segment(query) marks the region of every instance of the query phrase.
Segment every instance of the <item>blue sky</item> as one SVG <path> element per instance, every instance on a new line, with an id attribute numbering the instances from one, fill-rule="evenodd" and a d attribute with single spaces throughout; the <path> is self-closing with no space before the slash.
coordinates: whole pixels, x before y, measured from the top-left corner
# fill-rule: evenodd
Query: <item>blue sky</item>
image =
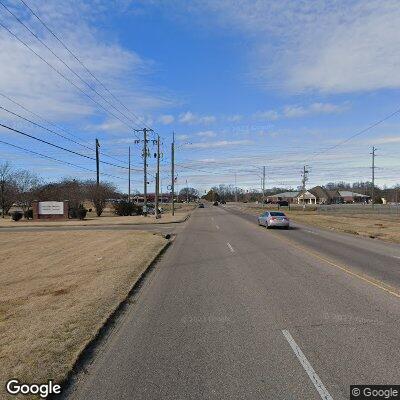
<path id="1" fill-rule="evenodd" d="M 141 190 L 141 155 L 132 130 L 147 124 L 161 135 L 163 143 L 163 190 L 169 181 L 170 145 L 172 131 L 176 132 L 178 189 L 187 182 L 203 191 L 216 183 L 233 184 L 236 172 L 238 185 L 247 188 L 259 188 L 261 166 L 267 166 L 267 186 L 297 187 L 300 183 L 300 172 L 305 162 L 310 166 L 310 185 L 342 180 L 351 182 L 370 179 L 370 152 L 373 145 L 377 147 L 377 184 L 390 186 L 399 183 L 400 115 L 396 115 L 372 129 L 343 144 L 341 142 L 399 108 L 400 64 L 400 8 L 396 0 L 340 1 L 252 1 L 248 0 L 160 1 L 57 1 L 24 0 L 131 112 L 127 111 L 71 57 L 19 0 L 3 3 L 33 31 L 89 85 L 80 80 L 30 33 L 4 8 L 0 6 L 0 21 L 78 87 L 79 91 L 0 27 L 0 93 L 23 105 L 26 110 L 0 95 L 0 106 L 42 124 L 58 132 L 92 148 L 96 136 L 101 142 L 102 160 L 126 166 L 128 146 L 132 147 L 134 168 L 133 185 Z M 47 180 L 65 177 L 94 178 L 94 173 L 46 159 L 0 143 L 0 161 L 10 161 L 18 168 L 33 169 Z M 0 129 L 1 140 L 93 170 L 95 166 L 93 161 L 55 149 L 5 129 Z M 2 123 L 86 155 L 94 155 L 91 150 L 64 139 L 0 110 Z M 127 190 L 127 170 L 103 164 L 100 171 L 120 178 L 102 177 L 114 182 L 123 190 Z M 45 122 L 30 114 L 27 109 L 45 118 Z M 153 158 L 150 162 L 151 174 L 155 164 Z M 97 103 L 90 100 L 82 91 L 90 95 Z"/>

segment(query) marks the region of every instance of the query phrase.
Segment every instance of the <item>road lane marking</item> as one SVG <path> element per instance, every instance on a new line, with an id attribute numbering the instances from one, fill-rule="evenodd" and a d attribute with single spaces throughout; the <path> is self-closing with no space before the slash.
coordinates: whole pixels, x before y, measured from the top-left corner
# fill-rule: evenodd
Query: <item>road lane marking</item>
<path id="1" fill-rule="evenodd" d="M 216 229 L 219 230 L 221 228 L 217 225 L 216 224 Z"/>
<path id="2" fill-rule="evenodd" d="M 310 230 L 304 229 L 304 231 L 312 234 L 318 235 L 318 233 Z"/>
<path id="3" fill-rule="evenodd" d="M 295 248 L 316 258 L 332 266 L 341 270 L 346 273 L 372 285 L 400 299 L 400 293 L 395 291 L 395 288 L 381 281 L 368 276 L 369 275 L 364 275 L 351 271 L 350 267 L 344 265 L 340 265 L 324 257 L 318 253 L 295 243 L 280 234 L 279 239 L 286 241 L 290 245 Z M 267 234 L 271 234 L 278 238 L 278 236 L 271 232 L 272 231 L 267 231 Z"/>
<path id="4" fill-rule="evenodd" d="M 329 393 L 323 384 L 319 377 L 306 357 L 302 351 L 293 338 L 288 330 L 282 330 L 283 335 L 291 347 L 294 353 L 298 359 L 314 385 L 323 400 L 333 400 L 332 396 Z"/>
<path id="5" fill-rule="evenodd" d="M 235 251 L 229 242 L 227 242 L 227 245 L 231 252 L 234 253 Z"/>

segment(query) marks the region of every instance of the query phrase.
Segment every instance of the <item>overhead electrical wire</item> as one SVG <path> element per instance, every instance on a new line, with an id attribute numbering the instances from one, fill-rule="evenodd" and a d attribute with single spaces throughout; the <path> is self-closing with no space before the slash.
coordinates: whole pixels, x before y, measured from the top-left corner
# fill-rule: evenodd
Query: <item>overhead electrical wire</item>
<path id="1" fill-rule="evenodd" d="M 20 0 L 31 13 L 31 14 L 35 16 L 50 34 L 59 42 L 76 61 L 84 68 L 86 72 L 102 86 L 121 106 L 142 124 L 146 127 L 152 129 L 146 125 L 143 119 L 142 119 L 134 113 L 121 101 L 104 85 L 102 81 L 97 78 L 90 70 L 80 59 L 76 54 L 72 52 L 69 48 L 40 17 L 24 0 Z"/>
<path id="2" fill-rule="evenodd" d="M 128 117 L 117 108 L 103 96 L 93 87 L 84 79 L 72 68 L 60 57 L 27 25 L 14 13 L 0 0 L 0 4 L 23 26 L 47 49 L 49 50 L 54 57 L 58 60 L 72 73 L 82 82 L 90 89 L 95 93 L 104 101 L 115 110 L 132 123 L 137 124 Z"/>
<path id="3" fill-rule="evenodd" d="M 56 158 L 47 155 L 31 150 L 25 148 L 2 140 L 0 140 L 0 143 L 16 148 L 35 155 L 61 163 L 68 165 L 87 171 L 91 172 L 96 173 L 96 171 L 64 160 L 60 160 Z M 127 180 L 124 178 L 106 173 L 102 173 L 102 175 L 108 176 L 114 178 L 123 180 Z"/>
<path id="4" fill-rule="evenodd" d="M 56 144 L 52 143 L 29 134 L 17 129 L 11 127 L 4 124 L 0 123 L 0 127 L 2 127 L 12 131 L 35 140 L 51 146 L 62 150 L 81 157 L 96 161 L 96 158 L 83 154 L 80 153 L 70 149 L 65 148 Z M 100 163 L 112 166 L 126 170 L 130 169 L 127 167 L 108 162 L 106 161 L 100 160 Z M 134 170 L 139 171 L 138 169 L 131 168 L 131 170 Z"/>
<path id="5" fill-rule="evenodd" d="M 130 129 L 132 129 L 132 127 L 111 111 L 106 108 L 100 103 L 76 84 L 64 74 L 61 72 L 43 57 L 30 47 L 25 41 L 20 38 L 1 22 L 0 21 L 0 26 L 4 29 L 18 41 L 22 44 L 27 48 L 47 65 L 59 75 L 73 86 L 80 92 L 91 100 L 100 107 L 107 113 L 111 115 L 122 123 Z M 133 132 L 135 136 L 139 139 L 135 132 Z"/>

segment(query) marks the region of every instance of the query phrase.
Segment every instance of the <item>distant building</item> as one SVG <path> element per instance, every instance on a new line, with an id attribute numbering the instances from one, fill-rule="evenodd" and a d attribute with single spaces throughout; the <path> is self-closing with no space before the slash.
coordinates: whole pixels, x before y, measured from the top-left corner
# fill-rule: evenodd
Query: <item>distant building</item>
<path id="1" fill-rule="evenodd" d="M 339 191 L 340 195 L 345 203 L 366 203 L 370 201 L 371 197 L 367 195 L 362 194 L 350 191 Z"/>
<path id="2" fill-rule="evenodd" d="M 297 203 L 296 198 L 299 193 L 298 191 L 294 191 L 292 192 L 285 192 L 268 196 L 266 197 L 266 201 L 272 203 L 276 203 L 280 201 L 286 201 L 290 204 L 293 203 Z"/>

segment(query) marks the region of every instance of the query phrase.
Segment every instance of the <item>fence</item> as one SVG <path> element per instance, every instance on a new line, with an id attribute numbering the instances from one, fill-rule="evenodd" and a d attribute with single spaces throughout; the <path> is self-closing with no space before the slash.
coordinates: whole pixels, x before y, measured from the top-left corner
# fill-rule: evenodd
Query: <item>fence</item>
<path id="1" fill-rule="evenodd" d="M 333 213 L 366 214 L 385 214 L 400 215 L 400 203 L 395 203 L 391 204 L 374 204 L 374 207 L 370 204 L 343 204 L 321 205 L 317 205 L 317 212 L 324 213 Z"/>

